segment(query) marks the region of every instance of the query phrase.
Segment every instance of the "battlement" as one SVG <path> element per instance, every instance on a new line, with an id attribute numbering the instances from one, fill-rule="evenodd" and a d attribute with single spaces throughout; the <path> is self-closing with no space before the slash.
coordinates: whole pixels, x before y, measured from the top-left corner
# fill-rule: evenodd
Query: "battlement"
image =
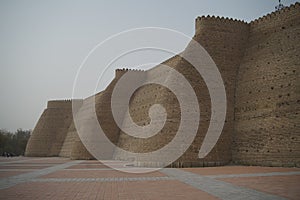
<path id="1" fill-rule="evenodd" d="M 213 29 L 217 28 L 218 29 L 222 29 L 226 28 L 230 29 L 234 28 L 239 29 L 246 26 L 247 27 L 250 25 L 246 22 L 245 21 L 231 18 L 220 17 L 218 16 L 212 16 L 208 15 L 206 16 L 200 16 L 196 18 L 195 23 L 195 29 L 196 35 L 200 32 L 198 31 L 202 29 L 206 29 L 209 27 L 214 27 Z"/>
<path id="2" fill-rule="evenodd" d="M 116 69 L 116 71 L 120 71 L 125 72 L 129 71 L 138 72 L 145 72 L 145 70 L 136 69 L 132 69 L 124 68 L 122 69 Z"/>
<path id="3" fill-rule="evenodd" d="M 265 23 L 279 16 L 288 12 L 293 12 L 298 10 L 299 13 L 300 11 L 300 4 L 299 2 L 295 2 L 297 3 L 290 5 L 292 6 L 286 7 L 284 7 L 284 8 L 277 11 L 275 11 L 273 12 L 258 18 L 259 19 L 256 19 L 250 22 L 250 25 L 254 25 L 262 23 Z"/>
<path id="4" fill-rule="evenodd" d="M 200 21 L 207 20 L 212 20 L 223 23 L 237 23 L 246 24 L 248 23 L 243 20 L 240 20 L 226 17 L 222 17 L 211 15 L 213 16 L 208 15 L 206 16 L 200 16 L 196 18 L 196 23 Z"/>
<path id="5" fill-rule="evenodd" d="M 121 68 L 123 69 L 116 69 L 115 72 L 115 77 L 119 77 L 125 73 L 127 72 L 131 72 L 138 73 L 145 72 L 145 70 L 135 69 Z"/>
<path id="6" fill-rule="evenodd" d="M 212 15 L 211 17 L 210 15 L 204 16 L 200 16 L 196 18 L 195 23 L 196 33 L 199 28 L 203 26 L 203 24 L 207 25 L 220 24 L 221 26 L 232 25 L 254 25 L 262 23 L 268 23 L 268 21 L 277 18 L 281 15 L 283 15 L 287 13 L 299 12 L 300 14 L 300 3 L 296 1 L 296 3 L 277 11 L 270 13 L 252 21 L 249 23 L 245 22 L 244 20 L 240 20 L 226 17 L 221 17 Z"/>
<path id="7" fill-rule="evenodd" d="M 81 103 L 84 101 L 81 99 L 65 99 L 63 100 L 52 100 L 48 101 L 47 106 L 47 108 L 70 108 L 72 105 L 72 103 Z"/>

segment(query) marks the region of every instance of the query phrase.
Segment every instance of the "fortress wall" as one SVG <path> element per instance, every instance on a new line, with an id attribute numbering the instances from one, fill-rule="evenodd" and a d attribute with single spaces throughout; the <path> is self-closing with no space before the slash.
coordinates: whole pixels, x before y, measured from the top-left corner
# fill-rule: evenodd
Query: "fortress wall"
<path id="1" fill-rule="evenodd" d="M 88 132 L 92 132 L 93 131 L 93 127 L 88 123 L 88 120 L 92 118 L 92 119 L 96 117 L 95 115 L 95 111 L 94 109 L 94 113 L 92 109 L 96 106 L 94 101 L 95 97 L 94 95 L 85 99 L 82 106 L 76 115 L 73 123 L 69 130 L 71 135 L 73 135 L 72 140 L 72 144 L 70 149 L 70 158 L 73 159 L 94 159 L 94 158 L 91 154 L 86 148 L 83 142 Z M 95 96 L 103 94 L 101 92 Z M 78 130 L 80 130 L 80 134 L 79 136 Z M 76 121 L 76 125 L 75 127 L 75 123 Z"/>
<path id="2" fill-rule="evenodd" d="M 69 157 L 67 158 L 71 157 L 72 147 L 73 144 L 75 140 L 77 132 L 76 131 L 74 122 L 72 122 L 69 128 L 66 136 L 60 151 L 59 156 L 62 157 Z"/>
<path id="3" fill-rule="evenodd" d="M 231 139 L 233 132 L 234 108 L 234 98 L 237 69 L 240 64 L 248 38 L 249 29 L 249 25 L 243 22 L 227 19 L 223 19 L 212 17 L 204 17 L 196 19 L 196 32 L 194 39 L 199 42 L 208 52 L 212 56 L 220 71 L 226 87 L 228 113 L 226 119 L 226 123 L 221 137 L 218 143 L 209 155 L 201 161 L 198 157 L 199 150 L 207 131 L 210 120 L 211 109 L 210 98 L 206 85 L 201 77 L 195 69 L 189 63 L 179 56 L 175 56 L 164 63 L 175 69 L 180 73 L 185 76 L 192 86 L 198 98 L 201 112 L 200 126 L 194 141 L 186 153 L 171 165 L 179 167 L 188 166 L 214 166 L 228 163 L 231 159 Z M 138 139 L 121 132 L 119 141 L 119 145 L 126 150 L 133 152 L 140 153 L 150 152 L 161 148 L 172 140 L 177 132 L 180 121 L 180 109 L 178 101 L 175 95 L 168 89 L 155 84 L 151 84 L 140 88 L 133 95 L 130 106 L 130 112 L 133 119 L 138 125 L 143 126 L 147 125 L 151 122 L 148 114 L 149 108 L 154 104 L 161 104 L 166 110 L 168 115 L 166 124 L 162 130 L 156 135 L 148 139 Z M 147 71 L 147 80 L 153 80 L 159 76 L 164 76 L 169 83 L 179 81 L 170 73 L 162 74 L 159 66 Z M 137 161 L 142 165 L 155 165 L 157 164 L 149 162 L 149 157 L 130 158 Z M 188 45 L 183 53 L 199 55 L 195 53 L 192 45 Z M 127 156 L 117 152 L 114 156 L 119 159 L 125 159 Z M 124 126 L 128 126 L 127 119 L 124 119 Z M 159 160 L 159 158 L 153 158 L 153 160 Z M 162 161 L 166 158 L 161 158 Z"/>
<path id="4" fill-rule="evenodd" d="M 136 69 L 132 69 L 125 68 L 121 69 L 116 69 L 115 72 L 115 79 L 117 79 L 121 78 L 121 76 L 128 72 L 129 73 L 136 73 L 134 74 L 138 75 L 144 72 L 144 70 Z"/>
<path id="5" fill-rule="evenodd" d="M 299 73 L 300 65 L 299 61 L 300 43 L 300 3 L 276 12 L 272 13 L 251 23 L 249 42 L 246 51 L 238 76 L 238 81 L 236 95 L 235 116 L 236 120 L 235 131 L 235 135 L 233 143 L 233 159 L 236 163 L 252 165 L 281 166 L 300 166 L 300 128 L 299 123 L 300 119 L 299 115 L 300 107 L 300 90 Z"/>
<path id="6" fill-rule="evenodd" d="M 145 126 L 150 123 L 149 110 L 150 107 L 155 104 L 159 104 L 163 106 L 166 110 L 168 114 L 166 123 L 162 130 L 156 135 L 146 139 L 138 138 L 133 137 L 121 131 L 119 139 L 118 146 L 123 149 L 130 152 L 141 153 L 146 153 L 151 152 L 157 150 L 161 148 L 169 142 L 173 137 L 178 127 L 178 119 L 180 116 L 180 110 L 175 108 L 173 104 L 178 104 L 176 97 L 166 88 L 160 85 L 156 84 L 148 84 L 137 89 L 132 96 L 130 102 L 129 109 L 133 122 L 140 126 Z M 113 157 L 116 159 L 127 160 L 125 159 L 134 160 L 140 165 L 155 166 L 159 166 L 159 161 L 164 162 L 164 157 L 159 158 L 143 157 L 141 154 L 139 157 L 135 157 L 131 158 L 126 152 L 116 151 Z M 156 78 L 165 77 L 167 78 L 168 74 L 163 74 L 160 70 L 160 66 L 157 66 L 145 72 L 146 80 L 153 80 Z M 163 64 L 167 65 L 174 68 L 174 66 L 182 59 L 178 56 L 175 56 L 164 62 Z M 127 118 L 125 118 L 123 123 L 123 127 L 130 127 L 132 126 Z"/>
<path id="7" fill-rule="evenodd" d="M 196 31 L 194 39 L 202 45 L 212 58 L 219 70 L 225 85 L 227 104 L 227 110 L 226 119 L 222 133 L 214 149 L 202 161 L 204 166 L 207 166 L 225 164 L 231 161 L 231 144 L 233 135 L 234 119 L 234 111 L 233 109 L 235 101 L 234 96 L 236 84 L 236 76 L 238 68 L 241 62 L 248 39 L 249 31 L 249 25 L 241 21 L 225 18 L 213 17 L 207 16 L 209 17 L 200 17 L 196 19 Z M 192 146 L 200 148 L 202 144 L 202 139 L 205 135 L 210 121 L 210 112 L 211 108 L 210 101 L 210 97 L 208 93 L 203 91 L 207 91 L 206 85 L 201 77 L 196 77 L 194 72 L 190 70 L 190 73 L 185 76 L 188 78 L 197 89 L 196 89 L 200 103 L 201 116 L 204 122 L 200 127 L 197 137 Z M 186 53 L 196 56 L 192 43 L 185 50 Z M 181 68 L 182 73 L 187 73 L 189 72 L 184 70 L 187 69 L 188 63 L 186 63 Z M 207 97 L 203 98 L 203 93 L 207 95 Z"/>
<path id="8" fill-rule="evenodd" d="M 73 129 L 71 133 L 73 135 L 72 140 L 72 144 L 70 153 L 69 157 L 72 159 L 80 159 L 87 160 L 96 159 L 91 154 L 86 148 L 82 142 L 82 141 L 77 132 L 76 129 Z"/>
<path id="9" fill-rule="evenodd" d="M 112 82 L 111 82 L 105 90 L 103 94 L 101 95 L 96 96 L 96 109 L 97 119 L 102 129 L 106 136 L 114 145 L 118 145 L 120 134 L 120 129 L 116 123 L 113 116 L 111 108 L 111 103 L 112 93 L 115 86 L 123 74 L 128 73 L 135 73 L 136 75 L 137 76 L 145 73 L 145 72 L 138 70 L 121 69 L 117 69 L 116 71 L 116 75 Z M 108 152 L 106 153 L 103 152 L 103 157 L 107 158 L 112 159 L 115 151 L 115 149 L 113 149 L 107 148 L 109 149 L 104 149 Z M 119 113 L 117 114 L 124 117 L 124 113 Z M 107 144 L 102 144 L 103 146 Z"/>
<path id="10" fill-rule="evenodd" d="M 225 86 L 227 98 L 227 120 L 232 121 L 234 117 L 233 116 L 234 95 L 236 84 L 236 77 L 241 60 L 244 54 L 245 48 L 248 41 L 249 31 L 249 25 L 242 21 L 234 20 L 226 18 L 212 17 L 200 17 L 196 19 L 196 32 L 194 38 L 194 40 L 198 41 L 205 49 L 213 59 L 220 72 Z M 186 51 L 193 52 L 193 48 L 192 46 Z"/>
<path id="11" fill-rule="evenodd" d="M 93 157 L 86 149 L 84 145 L 82 144 L 82 140 L 86 141 L 85 144 L 92 148 L 94 147 L 97 148 L 101 145 L 100 149 L 102 152 L 97 153 L 99 159 L 112 159 L 114 151 L 115 150 L 111 148 L 104 142 L 100 144 L 92 143 L 95 142 L 90 139 L 88 134 L 94 134 L 98 128 L 94 126 L 99 125 L 107 137 L 113 144 L 117 145 L 119 138 L 119 134 L 120 130 L 115 121 L 112 115 L 111 106 L 111 96 L 115 85 L 124 73 L 130 72 L 137 73 L 143 73 L 139 70 L 117 69 L 115 73 L 115 77 L 105 90 L 99 93 L 84 100 L 83 105 L 77 114 L 78 122 L 76 129 L 74 124 L 70 130 L 70 138 L 73 142 L 72 141 L 71 159 L 92 159 Z M 79 136 L 76 130 L 79 127 L 80 133 L 84 133 Z M 95 108 L 95 110 L 92 109 Z"/>
<path id="12" fill-rule="evenodd" d="M 75 117 L 70 126 L 69 127 L 68 131 L 66 136 L 62 147 L 60 151 L 59 156 L 65 157 L 69 157 L 72 159 L 94 159 L 94 157 L 90 154 L 82 143 L 82 142 L 79 136 L 75 125 L 75 121 L 76 117 L 81 116 L 86 116 L 86 114 L 83 114 L 83 110 L 84 111 L 88 108 L 86 107 L 92 105 L 88 103 L 90 99 L 94 97 L 92 96 L 83 100 L 82 106 L 79 107 L 77 113 L 76 111 Z"/>
<path id="13" fill-rule="evenodd" d="M 46 109 L 45 109 L 36 125 L 28 142 L 25 153 L 26 156 L 56 156 L 58 155 L 68 130 L 73 118 L 72 115 L 72 100 L 56 100 L 54 101 L 49 101 Z M 74 100 L 79 103 L 83 100 Z"/>
<path id="14" fill-rule="evenodd" d="M 51 100 L 47 102 L 47 108 L 63 108 L 70 109 L 70 108 L 72 105 L 71 99 L 67 99 L 69 100 Z"/>
<path id="15" fill-rule="evenodd" d="M 211 159 L 204 159 L 200 160 L 198 157 L 200 147 L 207 132 L 208 127 L 211 115 L 211 106 L 209 93 L 205 83 L 201 76 L 192 65 L 182 58 L 179 63 L 175 66 L 175 70 L 182 74 L 190 83 L 198 99 L 199 106 L 201 115 L 200 116 L 199 128 L 198 128 L 196 136 L 194 140 L 190 146 L 184 154 L 170 166 L 174 167 L 179 167 L 202 166 L 213 166 L 218 165 L 225 164 L 218 154 L 218 152 L 213 152 L 207 156 Z M 179 109 L 179 116 L 175 119 L 180 123 L 180 108 L 178 104 L 174 104 L 172 112 Z M 189 124 L 194 122 L 192 118 L 190 119 L 185 119 L 185 123 Z M 170 76 L 167 78 L 175 82 L 178 82 L 175 77 Z M 190 44 L 185 50 L 183 54 L 188 52 L 190 48 Z M 185 134 L 189 134 L 188 130 Z M 168 97 L 166 94 L 166 100 Z M 180 124 L 178 122 L 177 126 Z"/>
<path id="16" fill-rule="evenodd" d="M 66 123 L 65 126 L 64 126 L 58 130 L 58 134 L 56 135 L 55 142 L 53 142 L 50 153 L 51 156 L 57 156 L 59 155 L 65 140 L 70 126 L 73 122 L 73 114 L 77 112 L 80 107 L 82 106 L 83 102 L 83 100 L 79 100 L 75 99 L 76 100 L 72 100 L 68 105 L 62 103 L 58 101 L 52 101 L 48 102 L 48 107 L 51 106 L 56 106 L 60 108 L 64 108 L 69 110 L 71 109 L 72 114 L 71 119 L 71 121 L 67 120 L 63 121 Z M 70 108 L 70 103 L 72 107 Z"/>
<path id="17" fill-rule="evenodd" d="M 300 99 L 299 64 L 300 40 L 300 3 L 296 4 L 258 19 L 248 24 L 242 21 L 225 18 L 213 17 L 200 17 L 196 19 L 196 30 L 194 38 L 204 47 L 216 63 L 225 84 L 227 99 L 227 116 L 221 137 L 211 152 L 203 159 L 198 159 L 198 154 L 209 125 L 211 114 L 211 101 L 206 84 L 192 65 L 178 55 L 173 57 L 162 63 L 169 66 L 185 76 L 193 88 L 198 98 L 201 112 L 199 128 L 195 139 L 187 151 L 170 166 L 175 167 L 206 166 L 224 165 L 232 161 L 239 164 L 276 166 L 300 166 L 300 128 L 299 123 Z M 114 79 L 104 91 L 86 99 L 76 115 L 77 122 L 75 127 L 72 114 L 71 101 L 49 101 L 47 106 L 40 118 L 27 144 L 25 155 L 30 156 L 53 156 L 58 155 L 78 159 L 90 159 L 95 158 L 87 150 L 81 141 L 87 142 L 93 151 L 99 147 L 106 147 L 107 143 L 97 143 L 89 138 L 98 132 L 93 122 L 98 120 L 101 127 L 111 142 L 130 152 L 143 153 L 151 152 L 162 148 L 172 140 L 177 132 L 180 123 L 181 113 L 177 98 L 169 89 L 157 84 L 149 84 L 136 90 L 130 100 L 129 111 L 134 122 L 142 127 L 150 124 L 149 109 L 154 104 L 161 104 L 167 110 L 167 120 L 162 130 L 156 135 L 146 139 L 134 138 L 121 131 L 116 124 L 111 111 L 111 97 L 114 86 L 124 73 L 130 73 L 145 77 L 145 80 L 153 80 L 164 76 L 167 83 L 179 84 L 171 72 L 161 73 L 161 64 L 147 71 L 122 69 L 116 70 Z M 101 148 L 97 155 L 101 155 L 101 159 L 123 159 L 135 160 L 140 166 L 160 166 L 170 155 L 155 157 L 146 157 L 140 156 L 128 159 L 128 153 L 112 148 Z M 184 50 L 183 55 L 200 56 L 195 51 L 192 42 Z M 131 126 L 125 117 L 123 127 Z M 84 134 L 79 137 L 77 130 Z M 191 119 L 187 119 L 187 123 L 191 123 Z M 176 149 L 171 149 L 170 154 Z M 91 101 L 95 96 L 95 102 Z"/>

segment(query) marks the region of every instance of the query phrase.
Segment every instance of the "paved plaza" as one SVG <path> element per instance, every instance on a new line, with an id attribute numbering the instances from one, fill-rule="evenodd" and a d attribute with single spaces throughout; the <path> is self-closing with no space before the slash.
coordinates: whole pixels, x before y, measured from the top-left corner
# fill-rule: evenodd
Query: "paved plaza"
<path id="1" fill-rule="evenodd" d="M 198 168 L 184 168 L 180 169 L 170 168 L 161 169 L 157 171 L 146 173 L 128 173 L 117 170 L 126 168 L 135 172 L 141 170 L 130 166 L 128 163 L 116 161 L 105 161 L 115 168 L 115 169 L 110 168 L 96 160 L 72 160 L 65 158 L 50 157 L 45 158 L 14 157 L 16 158 L 0 158 L 0 199 L 105 199 L 136 200 L 143 199 L 147 200 L 168 199 L 172 200 L 181 199 L 189 200 L 192 199 L 229 199 L 227 200 L 246 199 L 300 199 L 300 168 L 286 168 L 243 166 L 233 166 Z"/>

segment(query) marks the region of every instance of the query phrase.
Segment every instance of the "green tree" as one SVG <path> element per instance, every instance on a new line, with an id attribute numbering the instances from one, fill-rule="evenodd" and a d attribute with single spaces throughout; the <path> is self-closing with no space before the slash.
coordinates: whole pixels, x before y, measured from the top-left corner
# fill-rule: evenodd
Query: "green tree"
<path id="1" fill-rule="evenodd" d="M 1 129 L 0 132 L 0 155 L 3 155 L 4 151 L 5 152 L 16 155 L 24 155 L 26 146 L 31 132 L 30 130 L 25 130 L 19 129 L 14 133 Z"/>

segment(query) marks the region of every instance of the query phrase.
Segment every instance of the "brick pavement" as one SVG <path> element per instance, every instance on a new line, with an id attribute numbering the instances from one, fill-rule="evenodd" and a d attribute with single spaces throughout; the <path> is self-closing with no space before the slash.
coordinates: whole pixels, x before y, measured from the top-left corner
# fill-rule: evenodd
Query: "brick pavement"
<path id="1" fill-rule="evenodd" d="M 0 158 L 0 199 L 113 199 L 123 200 L 142 199 L 150 200 L 160 199 L 232 199 L 300 199 L 300 168 L 294 168 L 247 167 L 244 166 L 233 166 L 202 168 L 171 169 L 167 168 L 158 171 L 147 173 L 127 173 L 112 169 L 96 161 L 74 161 L 63 158 L 20 158 L 6 159 Z M 107 161 L 117 168 L 129 168 L 133 171 L 137 171 L 134 167 L 125 166 L 125 163 L 117 161 Z"/>

